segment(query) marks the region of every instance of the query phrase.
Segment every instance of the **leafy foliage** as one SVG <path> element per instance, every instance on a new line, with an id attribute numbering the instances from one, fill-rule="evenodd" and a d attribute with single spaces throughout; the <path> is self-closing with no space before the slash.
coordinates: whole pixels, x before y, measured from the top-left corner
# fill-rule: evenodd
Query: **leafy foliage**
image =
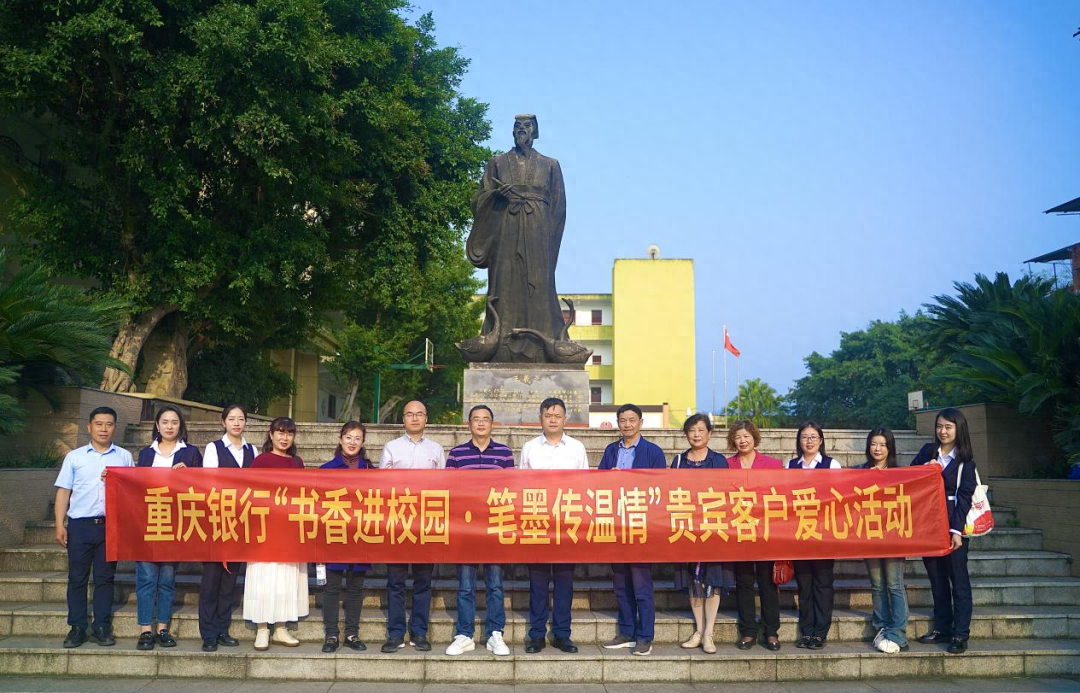
<path id="1" fill-rule="evenodd" d="M 772 387 L 758 378 L 750 378 L 740 384 L 736 398 L 729 402 L 726 412 L 727 418 L 737 417 L 751 419 L 758 428 L 769 428 L 784 414 L 784 400 Z"/>
<path id="2" fill-rule="evenodd" d="M 133 366 L 141 341 L 162 315 L 178 311 L 190 328 L 194 354 L 205 346 L 304 346 L 305 336 L 331 312 L 344 310 L 358 325 L 391 324 L 394 312 L 431 286 L 418 280 L 434 268 L 456 273 L 455 282 L 468 281 L 472 269 L 445 260 L 462 254 L 462 229 L 468 219 L 468 196 L 489 152 L 478 145 L 489 135 L 484 106 L 456 91 L 468 63 L 454 49 L 437 47 L 430 15 L 411 25 L 401 18 L 402 0 L 143 0 L 76 3 L 13 0 L 0 15 L 0 110 L 30 118 L 51 137 L 50 150 L 70 173 L 61 179 L 40 178 L 12 208 L 10 224 L 25 242 L 24 250 L 58 271 L 95 280 L 103 290 L 126 301 L 130 311 L 115 345 Z M 466 305 L 456 292 L 428 296 L 429 301 L 460 301 L 442 312 Z"/>
<path id="3" fill-rule="evenodd" d="M 235 401 L 244 404 L 251 413 L 261 413 L 266 411 L 273 400 L 288 396 L 295 389 L 292 379 L 274 365 L 264 351 L 230 347 L 204 350 L 195 356 L 190 367 L 187 397 L 195 401 L 222 406 Z"/>
<path id="4" fill-rule="evenodd" d="M 930 379 L 935 360 L 926 346 L 931 343 L 931 323 L 928 317 L 920 313 L 913 316 L 902 313 L 897 321 L 873 321 L 866 329 L 842 334 L 839 347 L 826 357 L 815 352 L 805 358 L 808 374 L 796 382 L 786 397 L 793 417 L 799 420 L 813 420 L 826 427 L 849 428 L 871 428 L 883 425 L 896 429 L 914 428 L 914 418 L 907 408 L 907 392 L 923 389 L 929 402 L 946 402 L 951 405 L 972 402 L 978 397 L 973 391 L 945 379 L 931 386 Z"/>
<path id="5" fill-rule="evenodd" d="M 83 384 L 97 378 L 104 367 L 117 364 L 109 357 L 110 342 L 107 336 L 115 327 L 121 305 L 117 301 L 93 300 L 77 288 L 56 283 L 42 267 L 28 264 L 0 282 L 0 434 L 14 434 L 25 426 L 24 411 L 18 401 L 29 391 L 36 391 L 49 399 L 48 387 L 57 384 Z M 6 262 L 6 251 L 0 248 L 0 267 Z"/>
<path id="6" fill-rule="evenodd" d="M 935 296 L 935 303 L 926 306 L 931 316 L 931 335 L 943 353 L 934 379 L 964 383 L 989 400 L 1016 404 L 1020 413 L 1052 419 L 1056 443 L 1073 462 L 1080 462 L 1080 295 L 1063 290 L 1052 291 L 1052 283 L 1044 279 L 1021 278 L 1012 284 L 1007 274 L 998 273 L 993 280 L 977 274 L 974 284 L 956 283 L 957 297 Z"/>

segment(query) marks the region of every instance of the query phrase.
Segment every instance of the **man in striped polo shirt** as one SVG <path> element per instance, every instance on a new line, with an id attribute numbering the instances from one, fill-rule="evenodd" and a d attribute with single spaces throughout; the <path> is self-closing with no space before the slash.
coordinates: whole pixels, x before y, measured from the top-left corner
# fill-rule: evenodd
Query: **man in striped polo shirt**
<path id="1" fill-rule="evenodd" d="M 485 405 L 477 405 L 471 409 L 468 415 L 468 425 L 472 438 L 467 442 L 451 449 L 446 461 L 446 469 L 514 469 L 514 456 L 510 448 L 491 439 L 493 416 L 491 409 Z M 455 638 L 445 651 L 447 655 L 459 655 L 475 649 L 474 637 L 475 627 L 477 565 L 461 565 L 458 572 L 459 586 L 457 596 L 457 618 Z M 485 637 L 487 649 L 496 655 L 505 656 L 511 653 L 504 641 L 505 613 L 501 569 L 501 565 L 487 565 L 485 575 L 487 614 Z"/>

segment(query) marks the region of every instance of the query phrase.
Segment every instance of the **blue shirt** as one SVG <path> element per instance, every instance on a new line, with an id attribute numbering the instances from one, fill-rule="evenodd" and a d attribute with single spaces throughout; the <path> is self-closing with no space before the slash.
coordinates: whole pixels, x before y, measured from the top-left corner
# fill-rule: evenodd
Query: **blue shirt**
<path id="1" fill-rule="evenodd" d="M 621 470 L 632 469 L 636 453 L 637 446 L 641 439 L 639 435 L 632 446 L 626 447 L 620 442 L 617 449 L 617 459 L 616 468 Z"/>
<path id="2" fill-rule="evenodd" d="M 55 483 L 56 487 L 71 490 L 67 516 L 72 519 L 105 517 L 105 484 L 101 477 L 102 471 L 107 467 L 134 467 L 132 455 L 127 450 L 111 444 L 109 449 L 102 453 L 88 445 L 71 450 L 64 458 L 61 469 Z"/>

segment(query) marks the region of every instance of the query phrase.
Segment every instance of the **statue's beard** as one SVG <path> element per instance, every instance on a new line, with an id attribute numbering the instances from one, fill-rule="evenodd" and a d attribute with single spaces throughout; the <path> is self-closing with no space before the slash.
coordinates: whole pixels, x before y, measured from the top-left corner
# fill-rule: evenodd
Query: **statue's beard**
<path id="1" fill-rule="evenodd" d="M 532 143 L 532 138 L 525 132 L 514 132 L 515 140 L 516 145 L 523 147 L 530 147 Z"/>

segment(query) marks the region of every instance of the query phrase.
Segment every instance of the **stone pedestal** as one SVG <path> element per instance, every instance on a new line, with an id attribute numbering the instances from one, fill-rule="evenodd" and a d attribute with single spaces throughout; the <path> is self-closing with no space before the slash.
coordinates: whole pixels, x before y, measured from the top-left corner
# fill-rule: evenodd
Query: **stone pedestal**
<path id="1" fill-rule="evenodd" d="M 484 404 L 492 408 L 496 423 L 506 425 L 539 423 L 539 405 L 547 397 L 558 397 L 567 404 L 567 425 L 588 426 L 590 395 L 588 372 L 579 364 L 470 363 L 464 374 L 463 419 L 474 405 Z"/>

